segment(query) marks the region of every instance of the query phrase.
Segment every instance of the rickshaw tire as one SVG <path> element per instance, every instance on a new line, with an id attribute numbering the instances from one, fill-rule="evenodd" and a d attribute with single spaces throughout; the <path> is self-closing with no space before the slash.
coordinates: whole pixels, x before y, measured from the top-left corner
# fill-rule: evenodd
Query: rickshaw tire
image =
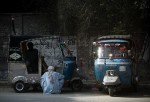
<path id="1" fill-rule="evenodd" d="M 14 85 L 13 87 L 15 91 L 15 92 L 20 93 L 21 93 L 25 92 L 26 88 L 26 87 L 23 81 L 17 81 Z"/>
<path id="2" fill-rule="evenodd" d="M 72 91 L 81 91 L 83 87 L 83 84 L 81 80 L 74 80 L 71 84 Z M 76 87 L 75 89 L 74 85 L 76 82 L 80 83 L 80 84 L 77 89 Z"/>
<path id="3" fill-rule="evenodd" d="M 114 92 L 113 88 L 108 88 L 109 95 L 112 96 L 114 95 Z"/>

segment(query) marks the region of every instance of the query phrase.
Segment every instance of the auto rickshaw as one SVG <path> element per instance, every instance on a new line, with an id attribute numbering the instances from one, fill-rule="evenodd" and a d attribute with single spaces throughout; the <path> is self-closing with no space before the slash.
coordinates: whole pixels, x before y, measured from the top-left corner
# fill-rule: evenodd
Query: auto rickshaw
<path id="1" fill-rule="evenodd" d="M 84 79 L 81 73 L 80 74 L 80 70 L 77 66 L 76 61 L 76 57 L 72 55 L 72 53 L 66 45 L 65 43 L 60 43 L 60 47 L 62 52 L 63 58 L 63 75 L 65 76 L 64 81 L 64 87 L 69 87 L 73 90 L 71 91 L 78 91 L 82 90 L 83 85 L 82 80 L 83 79 Z M 65 56 L 64 51 L 63 53 L 64 48 L 67 52 L 68 54 L 68 56 Z"/>
<path id="2" fill-rule="evenodd" d="M 34 89 L 38 89 L 36 88 L 40 87 L 40 80 L 42 75 L 47 69 L 47 65 L 44 60 L 44 56 L 42 54 L 42 50 L 48 47 L 45 47 L 45 44 L 47 44 L 47 46 L 51 46 L 50 45 L 48 42 L 49 40 L 53 40 L 55 44 L 57 43 L 56 47 L 55 45 L 55 50 L 57 50 L 57 56 L 62 56 L 56 62 L 60 61 L 59 62 L 60 66 L 54 66 L 58 72 L 62 73 L 65 77 L 65 80 L 64 87 L 72 88 L 70 89 L 74 90 L 78 90 L 82 89 L 82 81 L 79 75 L 77 74 L 76 57 L 72 56 L 65 56 L 64 53 L 64 48 L 60 45 L 64 45 L 64 43 L 60 43 L 59 37 L 53 36 L 55 37 L 46 37 L 24 36 L 12 36 L 10 39 L 9 61 L 10 73 L 10 80 L 12 84 L 14 90 L 19 93 L 27 91 L 31 86 Z M 27 46 L 28 42 L 32 42 L 34 46 L 34 48 L 37 48 L 38 52 L 38 54 L 29 54 L 31 55 L 30 57 L 31 60 L 35 60 L 36 58 L 36 61 L 34 61 L 36 65 L 31 65 L 25 61 L 25 57 L 27 53 Z M 33 66 L 37 68 L 37 71 L 35 72 L 31 72 L 33 71 L 28 68 L 33 68 Z M 36 55 L 35 59 L 32 55 Z M 49 50 L 51 49 L 46 49 Z"/>
<path id="3" fill-rule="evenodd" d="M 93 46 L 94 64 L 94 69 L 96 81 L 97 86 L 99 90 L 104 90 L 104 92 L 106 92 L 111 96 L 113 96 L 117 91 L 122 89 L 124 88 L 128 88 L 133 87 L 131 88 L 136 88 L 138 79 L 137 74 L 137 70 L 134 66 L 135 62 L 133 57 L 135 56 L 133 42 L 130 35 L 106 35 L 108 36 L 104 36 L 100 37 L 93 42 Z"/>

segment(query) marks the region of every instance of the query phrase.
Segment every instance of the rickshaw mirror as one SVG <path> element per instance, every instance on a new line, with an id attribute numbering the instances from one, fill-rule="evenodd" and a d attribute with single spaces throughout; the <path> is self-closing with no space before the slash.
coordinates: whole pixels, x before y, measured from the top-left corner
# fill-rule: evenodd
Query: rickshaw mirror
<path id="1" fill-rule="evenodd" d="M 96 45 L 96 42 L 93 42 L 93 45 Z"/>
<path id="2" fill-rule="evenodd" d="M 96 52 L 93 52 L 93 58 L 96 59 Z"/>
<path id="3" fill-rule="evenodd" d="M 128 56 L 131 57 L 131 50 L 128 50 Z"/>

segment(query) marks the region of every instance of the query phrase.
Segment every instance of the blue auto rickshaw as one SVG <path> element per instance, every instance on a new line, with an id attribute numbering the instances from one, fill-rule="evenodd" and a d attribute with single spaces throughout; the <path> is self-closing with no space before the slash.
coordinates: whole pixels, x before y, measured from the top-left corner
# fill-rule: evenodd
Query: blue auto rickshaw
<path id="1" fill-rule="evenodd" d="M 82 79 L 79 73 L 79 69 L 77 68 L 76 61 L 76 57 L 71 57 L 67 56 L 69 57 L 65 57 L 63 61 L 64 67 L 63 68 L 64 82 L 64 89 L 65 87 L 69 87 L 74 91 L 80 91 L 81 90 L 83 86 Z"/>
<path id="2" fill-rule="evenodd" d="M 135 64 L 133 60 L 134 58 L 133 59 L 135 52 L 134 54 L 134 49 L 133 42 L 130 35 L 107 35 L 109 36 L 104 36 L 100 37 L 93 42 L 93 46 L 94 64 L 94 69 L 96 81 L 97 86 L 99 90 L 103 90 L 102 89 L 109 93 L 110 96 L 113 96 L 116 91 L 123 88 L 136 87 L 138 79 L 137 75 L 137 71 L 133 64 Z"/>
<path id="3" fill-rule="evenodd" d="M 79 91 L 81 90 L 83 86 L 82 79 L 82 74 L 81 76 L 80 71 L 78 67 L 77 68 L 76 57 L 72 55 L 72 53 L 66 45 L 65 43 L 60 43 L 60 47 L 62 52 L 63 60 L 63 67 L 62 72 L 64 76 L 64 88 L 68 87 L 72 89 L 72 91 Z M 68 54 L 68 55 L 65 56 L 64 51 L 65 50 L 67 50 Z"/>

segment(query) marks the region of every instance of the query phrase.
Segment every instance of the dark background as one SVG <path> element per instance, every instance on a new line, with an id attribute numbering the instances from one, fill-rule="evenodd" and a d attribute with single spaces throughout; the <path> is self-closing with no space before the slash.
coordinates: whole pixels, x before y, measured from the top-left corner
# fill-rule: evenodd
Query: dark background
<path id="1" fill-rule="evenodd" d="M 72 36 L 76 36 L 78 44 L 77 48 L 78 50 L 78 62 L 81 58 L 83 61 L 83 65 L 87 72 L 92 73 L 92 49 L 91 44 L 93 39 L 103 35 L 124 34 L 129 34 L 133 36 L 133 39 L 136 45 L 137 54 L 136 59 L 138 63 L 139 71 L 144 80 L 149 80 L 150 76 L 150 71 L 149 67 L 150 61 L 150 36 L 149 38 L 150 32 L 150 9 L 150 0 L 1 0 L 0 3 L 0 50 L 0 60 L 2 64 L 0 66 L 0 79 L 7 79 L 8 66 L 7 63 L 9 36 L 19 35 L 22 36 L 26 35 L 27 36 L 49 35 Z"/>

